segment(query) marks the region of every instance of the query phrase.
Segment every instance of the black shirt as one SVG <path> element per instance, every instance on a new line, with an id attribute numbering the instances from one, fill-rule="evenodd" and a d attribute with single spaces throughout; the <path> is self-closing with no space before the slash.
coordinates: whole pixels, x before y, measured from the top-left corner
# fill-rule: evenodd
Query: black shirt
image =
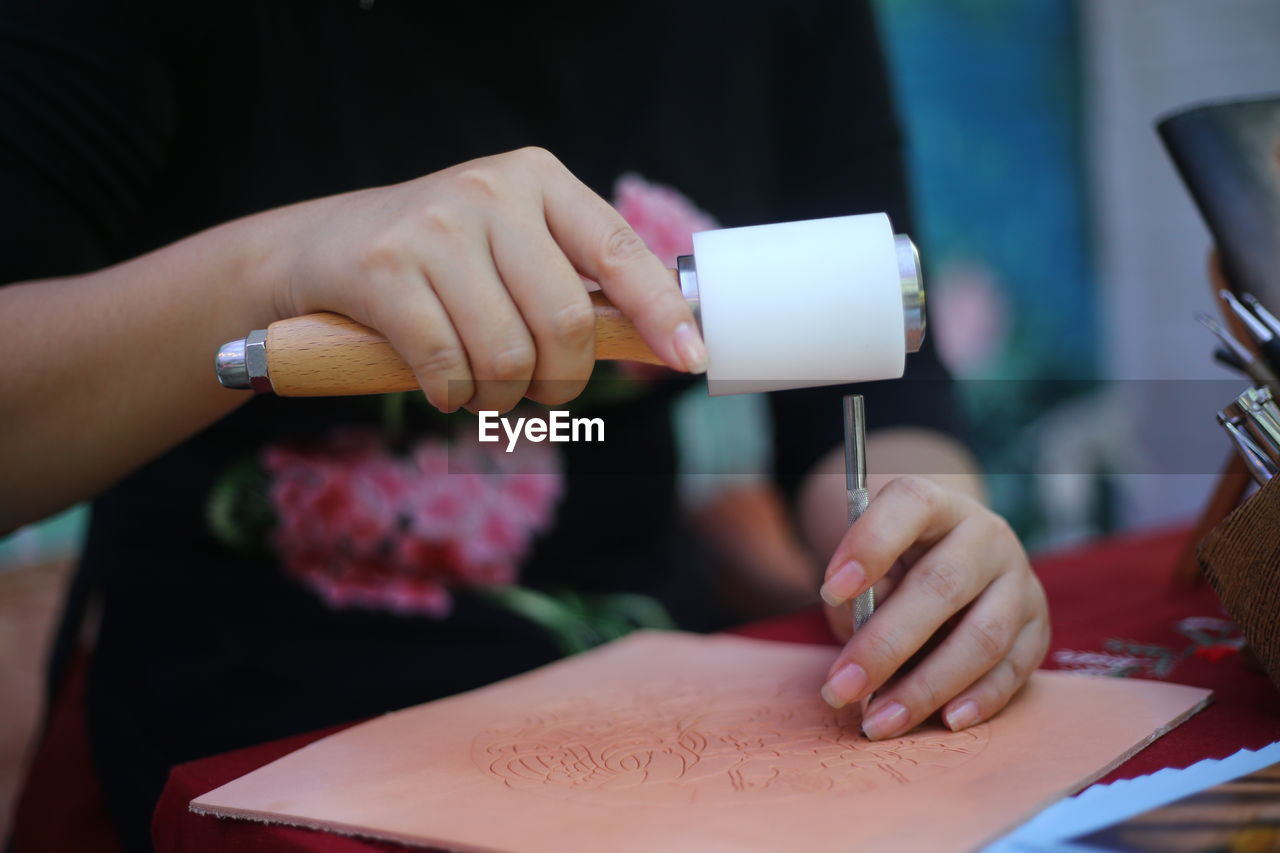
<path id="1" fill-rule="evenodd" d="M 910 231 L 898 138 L 869 5 L 845 0 L 764 3 L 538 4 L 452 4 L 446 21 L 436 4 L 406 0 L 278 0 L 175 3 L 143 0 L 4 0 L 0 10 L 0 283 L 94 270 L 233 218 L 299 200 L 409 179 L 476 157 L 534 144 L 546 147 L 602 196 L 627 171 L 678 188 L 728 226 L 884 210 L 899 231 Z M 444 696 L 547 662 L 559 653 L 539 627 L 462 594 L 447 619 L 408 617 L 372 610 L 333 610 L 281 572 L 271 557 L 245 557 L 211 536 L 204 517 L 210 490 L 226 469 L 272 440 L 319 437 L 337 425 L 377 421 L 369 401 L 257 399 L 98 496 L 80 572 L 103 595 L 103 617 L 90 675 L 89 716 L 94 758 L 117 823 L 130 848 L 146 849 L 150 811 L 172 763 Z M 525 585 L 644 592 L 661 600 L 688 628 L 716 627 L 698 553 L 675 511 L 668 394 L 658 391 L 607 410 L 615 456 L 566 457 L 568 487 L 553 530 L 540 540 L 521 570 Z M 778 479 L 788 490 L 840 437 L 839 388 L 772 394 Z M 936 383 L 925 394 L 891 383 L 865 387 L 871 427 L 905 423 L 955 431 L 955 409 Z M 945 378 L 930 349 L 908 359 L 910 377 Z"/>

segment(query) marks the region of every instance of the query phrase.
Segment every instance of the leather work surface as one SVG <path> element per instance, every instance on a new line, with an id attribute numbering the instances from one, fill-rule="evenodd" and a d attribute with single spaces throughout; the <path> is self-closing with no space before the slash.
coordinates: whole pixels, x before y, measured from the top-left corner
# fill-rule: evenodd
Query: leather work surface
<path id="1" fill-rule="evenodd" d="M 932 721 L 902 737 L 873 743 L 858 734 L 856 710 L 833 711 L 818 696 L 836 649 L 721 636 L 643 631 L 610 645 L 478 690 L 393 713 L 333 734 L 191 801 L 196 812 L 307 827 L 415 845 L 467 851 L 589 851 L 838 849 L 967 850 L 998 836 L 1050 802 L 1091 782 L 1206 705 L 1209 690 L 1161 683 L 1038 671 L 1006 710 L 990 722 L 955 734 Z"/>

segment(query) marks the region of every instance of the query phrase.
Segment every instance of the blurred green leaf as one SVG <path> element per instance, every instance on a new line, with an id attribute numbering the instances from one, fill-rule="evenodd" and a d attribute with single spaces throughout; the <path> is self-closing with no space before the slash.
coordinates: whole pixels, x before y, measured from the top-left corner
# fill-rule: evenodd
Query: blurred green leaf
<path id="1" fill-rule="evenodd" d="M 476 594 L 538 625 L 547 632 L 565 655 L 575 654 L 608 642 L 640 629 L 673 630 L 677 626 L 662 605 L 651 597 L 633 593 L 584 594 L 571 590 L 540 591 L 518 586 L 475 589 Z"/>
<path id="2" fill-rule="evenodd" d="M 224 545 L 235 550 L 248 553 L 266 552 L 268 536 L 276 521 L 268 492 L 269 478 L 254 460 L 246 459 L 228 468 L 218 479 L 210 491 L 205 508 L 207 526 L 215 538 Z"/>

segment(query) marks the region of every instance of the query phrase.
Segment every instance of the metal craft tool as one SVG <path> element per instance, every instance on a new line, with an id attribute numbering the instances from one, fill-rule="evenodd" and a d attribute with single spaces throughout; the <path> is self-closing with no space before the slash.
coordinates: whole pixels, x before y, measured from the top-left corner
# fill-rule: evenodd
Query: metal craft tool
<path id="1" fill-rule="evenodd" d="M 1253 312 L 1270 330 L 1275 336 L 1280 337 L 1280 318 L 1275 317 L 1253 294 L 1247 292 L 1242 294 L 1241 299 Z"/>
<path id="2" fill-rule="evenodd" d="M 1246 372 L 1255 383 L 1275 389 L 1280 389 L 1280 382 L 1267 364 L 1237 340 L 1210 316 L 1202 312 L 1196 312 L 1196 319 L 1216 336 L 1233 356 L 1241 362 Z"/>
<path id="3" fill-rule="evenodd" d="M 1280 471 L 1280 467 L 1238 426 L 1237 422 L 1223 412 L 1219 412 L 1218 420 L 1233 442 L 1255 481 L 1260 485 L 1265 484 Z"/>
<path id="4" fill-rule="evenodd" d="M 1224 348 L 1220 346 L 1214 349 L 1213 356 L 1214 360 L 1226 367 L 1235 371 L 1247 377 L 1244 365 L 1236 356 Z"/>
<path id="5" fill-rule="evenodd" d="M 1280 368 L 1280 340 L 1267 324 L 1246 307 L 1227 289 L 1220 289 L 1219 295 L 1245 328 L 1257 349 L 1273 372 Z"/>
<path id="6" fill-rule="evenodd" d="M 1280 460 L 1280 412 L 1269 390 L 1265 388 L 1249 388 L 1240 394 L 1236 401 L 1236 405 L 1245 418 L 1250 430 L 1260 441 L 1262 447 L 1275 459 Z"/>
<path id="7" fill-rule="evenodd" d="M 864 513 L 868 504 L 864 397 L 855 394 L 843 396 L 843 415 L 848 522 L 851 527 Z M 869 588 L 850 603 L 854 633 L 860 630 L 873 613 L 875 608 L 874 588 Z M 872 695 L 868 694 L 861 701 L 861 711 L 864 718 Z"/>
<path id="8" fill-rule="evenodd" d="M 1276 430 L 1269 417 L 1262 414 L 1261 410 L 1251 401 L 1247 400 L 1242 403 L 1238 397 L 1218 412 L 1219 422 L 1230 422 L 1247 438 L 1251 441 L 1254 447 L 1274 464 L 1280 467 L 1280 445 L 1275 441 Z"/>

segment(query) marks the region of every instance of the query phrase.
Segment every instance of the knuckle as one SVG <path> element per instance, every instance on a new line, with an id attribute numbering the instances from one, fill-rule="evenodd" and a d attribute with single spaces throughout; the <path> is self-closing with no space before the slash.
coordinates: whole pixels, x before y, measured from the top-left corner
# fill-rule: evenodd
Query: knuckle
<path id="1" fill-rule="evenodd" d="M 1007 622 L 997 618 L 985 618 L 973 620 L 969 627 L 969 634 L 972 641 L 981 651 L 987 660 L 994 660 L 1001 657 L 1008 649 L 1009 626 Z"/>
<path id="2" fill-rule="evenodd" d="M 397 274 L 405 268 L 405 261 L 403 252 L 404 244 L 398 235 L 384 234 L 368 240 L 360 251 L 359 264 L 366 274 L 374 275 Z"/>
<path id="3" fill-rule="evenodd" d="M 562 165 L 557 157 L 548 150 L 540 146 L 527 146 L 512 152 L 514 157 L 532 167 L 538 168 L 551 167 L 558 167 Z"/>
<path id="4" fill-rule="evenodd" d="M 638 296 L 633 304 L 633 316 L 666 317 L 674 319 L 679 316 L 680 312 L 687 310 L 686 304 L 676 288 L 663 288 L 656 290 L 650 290 Z"/>
<path id="5" fill-rule="evenodd" d="M 579 301 L 558 310 L 553 318 L 552 333 L 556 342 L 575 347 L 582 346 L 595 339 L 595 313 L 589 302 Z"/>
<path id="6" fill-rule="evenodd" d="M 606 269 L 615 270 L 626 266 L 643 257 L 649 251 L 644 242 L 632 228 L 624 223 L 612 229 L 605 237 L 601 251 L 601 262 Z"/>
<path id="7" fill-rule="evenodd" d="M 1010 658 L 1004 658 L 996 665 L 996 677 L 992 680 L 996 681 L 998 693 L 1002 696 L 1011 695 L 1023 681 L 1023 674 L 1019 665 Z"/>
<path id="8" fill-rule="evenodd" d="M 940 688 L 927 677 L 918 674 L 912 681 L 910 688 L 911 697 L 904 702 L 914 713 L 919 712 L 926 714 L 934 710 L 942 704 Z"/>
<path id="9" fill-rule="evenodd" d="M 1009 522 L 1001 515 L 989 510 L 985 510 L 982 514 L 983 524 L 983 534 L 989 542 L 1003 546 L 1009 543 L 1020 549 L 1019 541 Z"/>
<path id="10" fill-rule="evenodd" d="M 898 642 L 881 632 L 864 632 L 855 636 L 855 640 L 861 636 L 861 641 L 866 650 L 868 665 L 878 671 L 889 673 L 897 669 L 902 660 Z"/>
<path id="11" fill-rule="evenodd" d="M 462 221 L 457 212 L 447 206 L 439 204 L 429 204 L 421 209 L 418 215 L 418 223 L 421 229 L 430 234 L 445 237 L 456 235 L 462 230 Z"/>
<path id="12" fill-rule="evenodd" d="M 1022 576 L 1023 584 L 1022 606 L 1021 611 L 1027 623 L 1023 630 L 1029 630 L 1038 635 L 1043 632 L 1047 634 L 1048 628 L 1047 623 L 1048 605 L 1042 584 L 1029 568 Z"/>
<path id="13" fill-rule="evenodd" d="M 930 511 L 936 510 L 940 497 L 940 487 L 930 479 L 917 475 L 907 475 L 898 478 L 891 482 L 888 486 L 908 499 L 917 502 Z"/>
<path id="14" fill-rule="evenodd" d="M 446 376 L 456 374 L 463 370 L 467 364 L 467 360 L 462 350 L 458 347 L 445 345 L 433 348 L 411 364 L 411 368 L 419 375 Z"/>
<path id="15" fill-rule="evenodd" d="M 1047 624 L 1039 629 L 1037 638 L 1033 653 L 1028 664 L 1028 671 L 1033 670 L 1040 666 L 1048 652 L 1050 643 L 1051 636 Z"/>
<path id="16" fill-rule="evenodd" d="M 853 555 L 863 560 L 869 564 L 877 560 L 891 561 L 897 556 L 890 536 L 880 528 L 869 527 L 855 523 L 854 528 L 856 538 L 851 540 Z"/>
<path id="17" fill-rule="evenodd" d="M 920 583 L 942 602 L 953 607 L 963 603 L 962 599 L 966 587 L 965 580 L 965 573 L 962 567 L 951 561 L 938 559 L 931 561 L 925 566 L 921 567 Z"/>
<path id="18" fill-rule="evenodd" d="M 531 347 L 523 346 L 514 346 L 494 354 L 488 361 L 488 366 L 484 378 L 501 381 L 507 381 L 524 379 L 532 374 L 535 364 L 535 353 Z"/>
<path id="19" fill-rule="evenodd" d="M 478 197 L 490 200 L 500 199 L 506 194 L 507 183 L 500 170 L 491 167 L 473 164 L 459 170 L 455 179 L 461 189 Z"/>

